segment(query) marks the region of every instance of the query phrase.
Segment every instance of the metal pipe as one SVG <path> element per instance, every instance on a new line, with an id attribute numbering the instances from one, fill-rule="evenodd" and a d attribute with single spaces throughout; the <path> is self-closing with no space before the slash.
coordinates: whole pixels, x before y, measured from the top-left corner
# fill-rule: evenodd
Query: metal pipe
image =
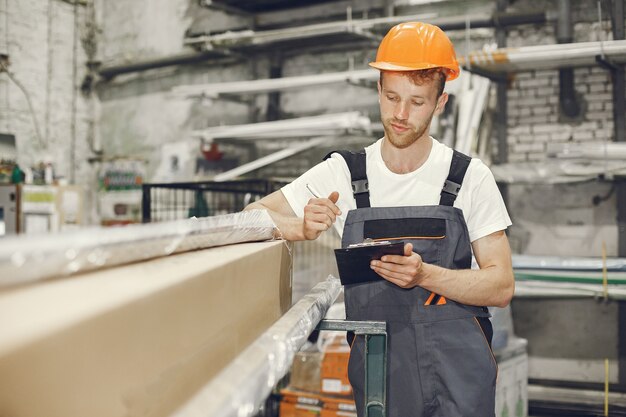
<path id="1" fill-rule="evenodd" d="M 170 66 L 196 63 L 208 60 L 209 59 L 225 55 L 225 53 L 223 53 L 212 51 L 200 51 L 202 52 L 185 53 L 157 59 L 151 60 L 138 61 L 133 63 L 121 65 L 107 66 L 98 69 L 98 74 L 105 79 L 110 79 L 121 74 L 159 68 Z"/>
<path id="2" fill-rule="evenodd" d="M 497 148 L 496 163 L 503 164 L 508 162 L 508 104 L 507 91 L 508 85 L 504 82 L 498 82 L 496 86 L 496 96 L 498 112 L 497 111 L 495 123 L 497 142 Z M 507 33 L 506 29 L 501 25 L 496 28 L 496 39 L 498 48 L 502 48 L 506 47 Z M 496 7 L 499 15 L 506 10 L 508 4 L 508 0 L 498 0 Z M 507 194 L 507 190 L 503 188 L 502 192 L 506 203 Z"/>
<path id="3" fill-rule="evenodd" d="M 626 122 L 625 91 L 625 68 L 623 64 L 619 64 L 612 70 L 613 92 L 613 110 L 614 132 L 614 140 L 617 142 L 626 142 L 625 126 Z M 618 235 L 618 255 L 626 258 L 626 177 L 621 177 L 617 184 Z M 625 36 L 624 25 L 624 0 L 614 0 L 612 17 L 613 21 L 613 37 L 617 40 L 623 40 Z M 623 351 L 626 352 L 626 345 Z"/>
<path id="4" fill-rule="evenodd" d="M 326 137 L 313 138 L 304 142 L 293 144 L 279 151 L 239 166 L 236 168 L 218 174 L 212 179 L 215 181 L 222 181 L 231 180 L 243 175 L 261 168 L 304 151 L 324 144 L 331 141 L 333 137 L 326 136 Z"/>
<path id="5" fill-rule="evenodd" d="M 233 417 L 249 417 L 255 413 L 277 383 L 289 370 L 295 355 L 324 316 L 339 294 L 342 288 L 338 278 L 330 277 L 325 281 L 318 284 L 274 324 L 185 404 L 172 414 L 172 417 L 199 417 L 210 416 Z"/>
<path id="6" fill-rule="evenodd" d="M 37 236 L 24 235 L 3 238 L 0 242 L 0 287 L 35 282 L 54 277 L 67 276 L 113 266 L 155 258 L 181 252 L 240 242 L 272 239 L 275 226 L 272 220 L 264 210 L 251 210 L 233 214 L 156 223 L 131 225 L 120 228 L 88 228 L 60 233 Z"/>
<path id="7" fill-rule="evenodd" d="M 595 64 L 595 57 L 602 52 L 614 62 L 624 62 L 626 58 L 626 42 L 620 40 L 601 42 L 591 42 L 555 45 L 543 45 L 501 49 L 493 51 L 474 51 L 469 53 L 467 57 L 463 56 L 459 57 L 459 62 L 463 65 L 472 66 L 473 71 L 478 73 L 482 69 L 493 71 L 521 71 L 537 69 L 555 69 L 566 65 L 577 66 L 590 66 Z M 297 89 L 333 83 L 341 83 L 346 82 L 359 83 L 377 81 L 379 77 L 379 72 L 372 69 L 359 70 L 269 79 L 244 80 L 232 82 L 179 86 L 172 89 L 172 94 L 187 97 L 203 97 L 216 98 L 226 94 L 257 94 L 280 90 Z"/>
<path id="8" fill-rule="evenodd" d="M 253 140 L 259 138 L 267 139 L 279 137 L 307 137 L 331 135 L 351 130 L 370 131 L 370 120 L 368 116 L 363 115 L 359 112 L 346 112 L 342 113 L 287 119 L 277 121 L 263 122 L 239 125 L 219 126 L 193 131 L 193 136 L 217 139 L 234 139 Z"/>
<path id="9" fill-rule="evenodd" d="M 504 28 L 510 26 L 514 26 L 528 24 L 540 24 L 547 23 L 555 18 L 550 12 L 528 13 L 519 13 L 515 12 L 509 13 L 504 12 L 504 7 L 490 17 L 482 18 L 473 18 L 470 23 L 472 28 Z M 446 22 L 447 18 L 442 18 L 442 24 L 433 23 L 441 27 L 442 30 L 460 30 L 465 28 L 466 24 L 466 18 L 460 19 L 457 22 L 453 21 Z"/>
<path id="10" fill-rule="evenodd" d="M 503 71 L 528 71 L 542 69 L 554 69 L 566 66 L 572 67 L 583 66 L 592 66 L 597 64 L 596 56 L 603 54 L 613 63 L 626 63 L 626 40 L 614 40 L 601 42 L 580 42 L 568 44 L 542 45 L 500 49 L 493 51 L 472 51 L 468 56 L 473 68 L 477 66 L 484 70 Z M 466 65 L 465 57 L 459 57 L 459 63 Z"/>
<path id="11" fill-rule="evenodd" d="M 185 85 L 172 88 L 172 95 L 178 95 L 189 98 L 192 97 L 202 97 L 217 98 L 225 94 L 255 94 L 266 93 L 279 90 L 283 91 L 291 89 L 297 89 L 334 83 L 344 83 L 348 82 L 356 84 L 362 82 L 376 82 L 379 78 L 379 71 L 372 69 L 367 69 L 363 70 L 359 70 L 298 76 L 264 79 L 258 79 L 195 85 Z"/>
<path id="12" fill-rule="evenodd" d="M 272 91 L 268 96 L 266 111 L 266 121 L 272 121 L 281 119 L 281 91 Z M 269 79 L 278 79 L 282 78 L 283 60 L 282 55 L 280 51 L 275 51 L 272 55 L 270 60 Z"/>
<path id="13" fill-rule="evenodd" d="M 626 113 L 625 96 L 626 92 L 625 77 L 625 68 L 623 64 L 617 66 L 612 72 L 613 92 L 613 103 L 614 127 L 615 141 L 620 142 L 626 141 Z M 616 40 L 623 40 L 625 37 L 624 22 L 624 0 L 614 0 L 612 13 L 613 37 Z"/>
<path id="14" fill-rule="evenodd" d="M 365 19 L 353 19 L 349 21 L 336 21 L 303 26 L 261 31 L 254 31 L 248 30 L 200 36 L 186 40 L 185 43 L 189 45 L 207 45 L 211 48 L 225 48 L 254 45 L 258 46 L 319 36 L 350 33 L 362 34 L 372 29 L 383 30 L 399 23 L 411 20 L 422 20 L 427 17 L 421 14 Z M 490 16 L 479 14 L 438 18 L 428 18 L 429 23 L 433 24 L 444 30 L 464 30 L 469 19 L 471 28 L 489 28 L 532 23 L 537 24 L 544 23 L 555 18 L 549 13 L 535 13 L 531 14 L 509 13 L 496 13 Z M 301 48 L 300 43 L 296 47 Z"/>
<path id="15" fill-rule="evenodd" d="M 575 119 L 579 117 L 581 113 L 581 107 L 577 97 L 576 92 L 574 87 L 575 79 L 573 68 L 565 68 L 559 70 L 559 98 L 560 110 L 564 116 L 565 116 L 569 119 Z"/>
<path id="16" fill-rule="evenodd" d="M 98 71 L 99 75 L 105 79 L 109 79 L 122 74 L 176 65 L 191 64 L 226 55 L 234 55 L 226 50 L 219 51 L 211 50 L 192 53 L 181 54 L 152 60 L 145 60 L 127 64 L 101 67 Z M 471 17 L 471 28 L 481 28 L 511 26 L 526 24 L 540 24 L 553 20 L 553 16 L 549 13 L 497 13 L 490 17 L 476 16 Z M 416 16 L 393 16 L 393 17 L 363 20 L 353 20 L 350 24 L 369 27 L 376 25 L 392 25 L 410 19 Z M 436 24 L 444 30 L 464 29 L 466 22 L 467 16 L 449 18 L 432 19 L 432 23 Z M 197 44 L 207 42 L 211 36 L 200 36 L 202 37 L 187 40 L 185 44 Z M 346 21 L 336 22 L 337 28 L 336 33 L 345 33 Z M 307 27 L 293 28 L 292 31 L 302 32 L 306 31 Z M 249 34 L 252 38 L 257 37 L 259 33 L 275 32 L 277 31 L 266 31 Z M 289 32 L 285 32 L 284 39 L 288 39 L 292 36 Z M 240 36 L 236 32 L 231 36 L 235 37 Z M 219 39 L 223 41 L 224 35 Z M 282 29 L 283 32 L 289 29 Z"/>
<path id="17" fill-rule="evenodd" d="M 575 119 L 579 117 L 581 113 L 581 106 L 577 97 L 574 84 L 575 80 L 573 68 L 563 68 L 559 70 L 559 103 L 561 114 L 570 119 Z M 557 23 L 557 42 L 560 44 L 571 43 L 573 38 L 571 4 L 571 0 L 559 0 L 559 13 Z"/>
<path id="18" fill-rule="evenodd" d="M 614 140 L 617 142 L 622 142 L 626 141 L 626 120 L 625 91 L 626 87 L 625 82 L 625 66 L 617 64 L 612 71 L 613 99 Z M 618 242 L 618 256 L 622 257 L 626 257 L 626 177 L 616 178 Z M 624 20 L 624 0 L 613 0 L 612 21 L 613 39 L 622 41 L 625 37 Z M 618 334 L 619 380 L 619 385 L 626 386 L 626 330 L 625 326 L 619 326 Z M 623 324 L 626 319 L 626 306 L 623 302 L 619 304 L 619 318 Z"/>
<path id="19" fill-rule="evenodd" d="M 571 4 L 571 0 L 559 0 L 559 7 L 557 23 L 557 43 L 571 43 L 573 39 Z"/>

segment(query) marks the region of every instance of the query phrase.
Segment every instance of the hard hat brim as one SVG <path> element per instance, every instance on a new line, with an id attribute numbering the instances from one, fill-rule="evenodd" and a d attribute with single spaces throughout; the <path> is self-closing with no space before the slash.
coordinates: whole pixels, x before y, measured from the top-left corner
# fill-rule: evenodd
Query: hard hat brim
<path id="1" fill-rule="evenodd" d="M 450 68 L 444 66 L 429 64 L 426 63 L 422 64 L 407 66 L 386 62 L 370 62 L 369 66 L 382 71 L 396 71 L 400 72 L 422 70 L 426 69 L 439 68 L 445 69 L 447 73 L 446 80 L 450 81 L 457 78 L 459 74 L 458 72 Z"/>

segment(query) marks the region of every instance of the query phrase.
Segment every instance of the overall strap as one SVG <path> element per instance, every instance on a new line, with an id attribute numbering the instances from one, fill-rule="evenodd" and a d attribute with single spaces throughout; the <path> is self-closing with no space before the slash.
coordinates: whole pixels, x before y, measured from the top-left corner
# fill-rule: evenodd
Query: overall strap
<path id="1" fill-rule="evenodd" d="M 352 188 L 357 207 L 358 208 L 363 208 L 370 207 L 369 194 L 369 186 L 366 171 L 366 157 L 365 150 L 363 150 L 356 152 L 345 150 L 339 150 L 328 153 L 324 158 L 324 160 L 328 159 L 335 152 L 340 154 L 344 159 L 348 167 L 351 174 Z"/>
<path id="2" fill-rule="evenodd" d="M 442 190 L 439 204 L 452 207 L 460 190 L 465 174 L 471 161 L 471 157 L 454 150 L 449 172 L 448 176 L 445 182 Z"/>

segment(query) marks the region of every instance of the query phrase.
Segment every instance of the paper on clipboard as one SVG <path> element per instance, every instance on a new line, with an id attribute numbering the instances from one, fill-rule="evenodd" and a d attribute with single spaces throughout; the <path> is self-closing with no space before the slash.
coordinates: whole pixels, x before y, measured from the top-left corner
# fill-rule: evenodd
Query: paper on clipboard
<path id="1" fill-rule="evenodd" d="M 335 249 L 335 255 L 339 274 L 342 285 L 348 285 L 368 282 L 377 281 L 383 278 L 371 269 L 370 264 L 372 260 L 379 259 L 384 255 L 404 255 L 404 241 L 395 242 L 383 241 L 384 242 L 366 243 L 355 245 L 340 249 Z"/>

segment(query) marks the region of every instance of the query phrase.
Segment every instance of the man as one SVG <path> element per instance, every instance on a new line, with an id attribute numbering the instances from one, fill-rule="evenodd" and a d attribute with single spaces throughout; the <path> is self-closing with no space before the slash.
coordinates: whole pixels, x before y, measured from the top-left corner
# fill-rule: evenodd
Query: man
<path id="1" fill-rule="evenodd" d="M 443 90 L 445 81 L 458 77 L 459 69 L 452 43 L 438 27 L 410 21 L 391 28 L 379 46 L 376 61 L 369 65 L 381 71 L 378 92 L 385 136 L 366 148 L 364 153 L 336 152 L 284 188 L 249 206 L 268 210 L 286 240 L 312 240 L 334 225 L 342 238 L 342 247 L 365 240 L 405 240 L 404 256 L 389 255 L 371 263 L 371 268 L 385 279 L 370 283 L 345 286 L 346 315 L 349 320 L 386 320 L 388 329 L 388 380 L 387 415 L 391 417 L 494 417 L 497 366 L 490 347 L 492 331 L 486 306 L 507 306 L 513 294 L 514 282 L 508 241 L 504 231 L 511 223 L 491 172 L 481 161 L 464 156 L 431 138 L 428 133 L 432 118 L 443 111 L 448 97 Z M 364 416 L 363 340 L 358 335 L 352 345 L 349 372 L 359 416 Z M 481 269 L 470 270 L 472 253 Z M 310 189 L 324 198 L 312 197 Z"/>

